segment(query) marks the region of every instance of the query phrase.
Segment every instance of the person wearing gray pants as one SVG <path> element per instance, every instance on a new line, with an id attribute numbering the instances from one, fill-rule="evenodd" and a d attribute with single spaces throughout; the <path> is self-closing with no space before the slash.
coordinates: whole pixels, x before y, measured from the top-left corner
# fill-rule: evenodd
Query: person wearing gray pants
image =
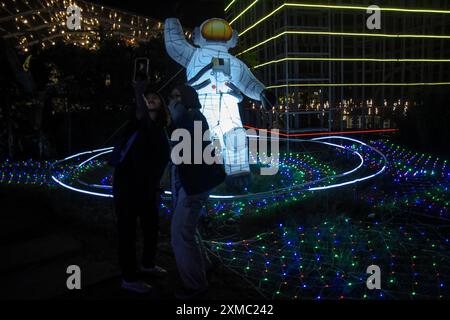
<path id="1" fill-rule="evenodd" d="M 194 163 L 191 158 L 189 162 L 182 161 L 181 163 L 172 155 L 172 162 L 178 165 L 172 164 L 171 170 L 173 211 L 171 226 L 171 240 L 176 262 L 183 285 L 183 289 L 176 293 L 177 298 L 184 299 L 190 299 L 199 298 L 208 289 L 205 267 L 205 257 L 204 248 L 197 228 L 203 207 L 208 199 L 210 191 L 225 180 L 226 175 L 222 164 L 207 164 L 206 162 Z M 194 126 L 201 124 L 202 136 L 208 131 L 208 123 L 200 110 L 201 106 L 197 93 L 194 88 L 185 85 L 175 88 L 172 92 L 172 98 L 169 108 L 172 120 L 173 130 L 180 129 L 188 130 L 192 138 L 194 135 Z M 202 150 L 211 145 L 211 141 L 202 141 Z M 197 148 L 191 145 L 191 156 L 195 153 Z"/>
<path id="2" fill-rule="evenodd" d="M 208 284 L 205 269 L 205 261 L 201 248 L 201 240 L 198 236 L 197 225 L 202 212 L 203 207 L 208 198 L 208 193 L 206 192 L 194 195 L 187 195 L 181 184 L 176 165 L 172 165 L 171 171 L 172 181 L 172 191 L 173 215 L 171 225 L 171 241 L 174 252 L 179 273 L 186 292 L 178 292 L 177 296 L 187 296 L 201 294 L 208 288 Z"/>

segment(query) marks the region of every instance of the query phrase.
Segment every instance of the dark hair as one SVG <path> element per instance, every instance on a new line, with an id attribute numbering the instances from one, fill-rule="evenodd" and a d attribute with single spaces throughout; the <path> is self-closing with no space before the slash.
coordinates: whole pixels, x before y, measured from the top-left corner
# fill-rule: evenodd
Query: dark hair
<path id="1" fill-rule="evenodd" d="M 144 96 L 146 97 L 150 94 L 156 95 L 159 99 L 161 103 L 161 107 L 156 120 L 157 123 L 164 127 L 168 127 L 170 125 L 171 121 L 171 117 L 167 106 L 163 97 L 158 91 L 154 90 L 152 86 L 147 86 L 145 90 L 144 91 Z"/>
<path id="2" fill-rule="evenodd" d="M 188 109 L 199 109 L 203 108 L 199 100 L 198 94 L 196 90 L 190 86 L 186 85 L 180 85 L 176 87 L 173 89 L 177 89 L 180 93 L 181 97 L 181 104 Z"/>

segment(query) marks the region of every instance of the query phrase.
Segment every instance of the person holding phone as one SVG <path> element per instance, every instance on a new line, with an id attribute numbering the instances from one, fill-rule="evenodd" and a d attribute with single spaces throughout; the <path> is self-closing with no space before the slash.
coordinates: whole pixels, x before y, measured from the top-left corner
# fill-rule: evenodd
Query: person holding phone
<path id="1" fill-rule="evenodd" d="M 166 129 L 170 123 L 170 115 L 162 97 L 157 93 L 151 90 L 146 80 L 134 81 L 136 105 L 131 115 L 121 143 L 115 147 L 116 158 L 114 162 L 113 191 L 118 227 L 118 247 L 119 263 L 122 270 L 122 288 L 139 293 L 147 293 L 153 288 L 139 277 L 141 271 L 155 275 L 163 275 L 168 272 L 155 264 L 155 257 L 157 248 L 160 196 L 160 181 L 170 157 L 170 149 Z M 143 233 L 143 252 L 141 266 L 138 270 L 136 255 L 136 230 L 137 218 L 139 218 Z"/>

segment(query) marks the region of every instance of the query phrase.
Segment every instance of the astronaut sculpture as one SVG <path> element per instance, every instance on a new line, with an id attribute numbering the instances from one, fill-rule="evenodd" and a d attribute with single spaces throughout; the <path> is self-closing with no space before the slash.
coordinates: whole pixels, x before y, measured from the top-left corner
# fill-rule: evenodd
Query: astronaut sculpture
<path id="1" fill-rule="evenodd" d="M 186 39 L 181 25 L 178 19 L 170 18 L 165 20 L 165 43 L 166 49 L 171 58 L 186 68 L 188 83 L 197 90 L 202 106 L 202 111 L 209 125 L 212 139 L 216 139 L 220 142 L 221 154 L 223 158 L 226 172 L 229 177 L 249 174 L 248 149 L 246 135 L 239 113 L 238 104 L 243 98 L 242 94 L 254 100 L 266 102 L 264 85 L 254 76 L 243 62 L 229 53 L 228 49 L 235 47 L 238 40 L 238 35 L 225 20 L 216 18 L 205 21 L 200 27 L 195 29 L 193 35 L 193 42 L 195 46 L 191 45 Z"/>

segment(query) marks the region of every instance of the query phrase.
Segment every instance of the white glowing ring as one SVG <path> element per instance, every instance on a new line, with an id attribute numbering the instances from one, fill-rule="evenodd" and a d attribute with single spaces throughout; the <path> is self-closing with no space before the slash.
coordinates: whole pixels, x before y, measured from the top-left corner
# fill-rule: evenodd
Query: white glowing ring
<path id="1" fill-rule="evenodd" d="M 316 191 L 330 189 L 349 185 L 374 178 L 385 171 L 387 162 L 385 155 L 375 148 L 361 141 L 355 139 L 339 136 L 331 136 L 329 137 L 324 137 L 307 140 L 303 139 L 290 139 L 291 142 L 313 142 L 327 145 L 347 150 L 359 157 L 360 161 L 357 167 L 343 173 L 308 182 L 302 184 L 254 194 L 240 195 L 210 195 L 208 198 L 220 200 L 231 200 L 243 198 L 252 198 L 266 196 L 272 196 L 293 191 L 297 192 L 302 191 Z M 383 158 L 384 164 L 380 170 L 373 174 L 360 178 L 340 183 L 324 186 L 299 189 L 300 188 L 321 182 L 325 180 L 333 179 L 343 177 L 358 171 L 364 164 L 364 159 L 362 155 L 355 150 L 347 148 L 344 146 L 328 142 L 323 142 L 320 140 L 328 140 L 331 139 L 340 139 L 354 142 L 369 148 L 377 153 Z M 61 163 L 79 156 L 90 154 L 96 154 L 78 165 L 77 168 L 81 168 L 86 163 L 102 155 L 112 152 L 113 148 L 109 147 L 90 151 L 83 152 L 67 157 L 52 164 L 52 167 L 57 164 Z M 70 190 L 90 195 L 103 197 L 112 198 L 113 194 L 100 193 L 73 187 L 62 182 L 53 175 L 50 175 L 52 179 L 61 186 Z M 108 186 L 93 184 L 88 184 L 82 181 L 78 180 L 78 182 L 86 186 L 107 190 L 111 190 L 112 186 Z M 164 194 L 171 195 L 171 191 L 164 191 Z M 249 136 L 249 138 L 261 138 L 257 136 Z M 278 138 L 279 141 L 284 141 L 287 139 L 282 139 Z"/>

